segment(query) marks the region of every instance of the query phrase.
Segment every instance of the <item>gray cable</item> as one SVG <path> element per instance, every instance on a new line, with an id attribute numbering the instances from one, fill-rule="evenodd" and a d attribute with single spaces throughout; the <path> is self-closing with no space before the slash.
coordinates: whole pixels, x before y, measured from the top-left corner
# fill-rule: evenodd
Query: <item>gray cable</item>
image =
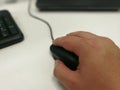
<path id="1" fill-rule="evenodd" d="M 53 41 L 54 40 L 53 31 L 51 25 L 45 20 L 36 16 L 32 14 L 31 9 L 32 4 L 32 0 L 29 0 L 28 11 L 28 12 L 31 17 L 44 23 L 47 25 L 50 31 L 51 40 Z"/>

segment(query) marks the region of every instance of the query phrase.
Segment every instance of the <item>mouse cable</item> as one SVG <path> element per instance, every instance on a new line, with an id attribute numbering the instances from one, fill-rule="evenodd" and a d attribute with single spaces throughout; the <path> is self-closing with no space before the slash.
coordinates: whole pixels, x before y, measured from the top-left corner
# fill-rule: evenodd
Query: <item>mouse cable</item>
<path id="1" fill-rule="evenodd" d="M 50 23 L 45 20 L 36 16 L 32 14 L 31 9 L 32 4 L 32 0 L 29 0 L 28 11 L 28 13 L 31 17 L 44 23 L 47 25 L 50 31 L 51 40 L 53 41 L 54 40 L 53 31 L 51 25 L 49 24 Z"/>

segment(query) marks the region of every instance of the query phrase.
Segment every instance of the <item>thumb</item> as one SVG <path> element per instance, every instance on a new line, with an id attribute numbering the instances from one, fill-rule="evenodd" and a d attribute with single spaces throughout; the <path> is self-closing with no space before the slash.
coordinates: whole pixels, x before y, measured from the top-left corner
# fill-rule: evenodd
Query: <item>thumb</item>
<path id="1" fill-rule="evenodd" d="M 76 71 L 73 71 L 69 69 L 69 68 L 65 66 L 63 62 L 59 60 L 56 60 L 55 63 L 54 74 L 57 79 L 65 86 L 69 86 L 70 81 L 74 81 L 76 77 L 77 73 L 76 75 Z"/>

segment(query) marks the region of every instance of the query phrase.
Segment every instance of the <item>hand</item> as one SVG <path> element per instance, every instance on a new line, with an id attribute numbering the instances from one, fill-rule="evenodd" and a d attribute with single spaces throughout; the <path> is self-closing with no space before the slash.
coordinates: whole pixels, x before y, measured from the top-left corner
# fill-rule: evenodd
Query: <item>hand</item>
<path id="1" fill-rule="evenodd" d="M 80 63 L 76 71 L 73 71 L 66 67 L 61 61 L 57 60 L 56 63 L 54 71 L 54 74 L 59 81 L 65 86 L 67 90 L 120 90 L 120 50 L 115 44 L 113 41 L 105 37 L 95 35 L 91 33 L 87 32 L 73 32 L 63 37 L 56 39 L 53 43 L 53 44 L 64 47 L 66 49 L 73 52 L 77 55 L 79 56 L 79 63 Z"/>

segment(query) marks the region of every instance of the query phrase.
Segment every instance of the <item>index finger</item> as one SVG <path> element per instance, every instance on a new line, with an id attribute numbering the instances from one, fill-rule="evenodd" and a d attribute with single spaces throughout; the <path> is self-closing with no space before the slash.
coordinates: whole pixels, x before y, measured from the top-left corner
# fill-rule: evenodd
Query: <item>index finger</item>
<path id="1" fill-rule="evenodd" d="M 85 40 L 79 37 L 73 36 L 63 36 L 65 37 L 58 38 L 55 40 L 54 40 L 53 44 L 59 46 L 60 46 L 66 49 L 67 50 L 72 52 L 79 56 L 80 55 L 84 54 L 88 52 L 89 52 L 90 46 L 87 44 L 85 43 L 87 42 L 83 41 Z"/>

